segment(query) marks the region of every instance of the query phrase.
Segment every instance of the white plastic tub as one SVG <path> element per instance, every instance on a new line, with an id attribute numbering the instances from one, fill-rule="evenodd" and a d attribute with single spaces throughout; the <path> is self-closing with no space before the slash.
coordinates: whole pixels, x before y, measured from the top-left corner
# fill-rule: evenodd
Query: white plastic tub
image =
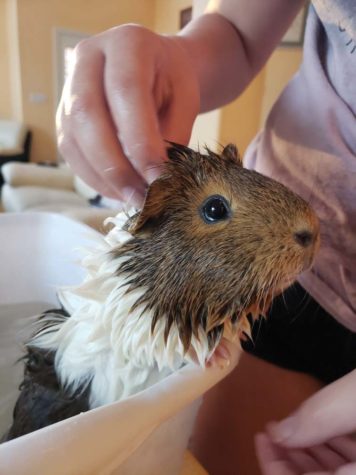
<path id="1" fill-rule="evenodd" d="M 213 369 L 203 370 L 197 366 L 187 366 L 154 386 L 126 400 L 96 409 L 0 445 L 0 474 L 5 475 L 66 475 L 93 474 L 161 475 L 179 474 L 201 395 L 225 376 L 235 365 L 231 364 L 229 369 Z M 17 388 L 22 376 L 22 364 L 14 364 L 21 355 L 21 343 L 30 332 L 30 317 L 50 306 L 57 305 L 56 287 L 79 283 L 83 277 L 83 271 L 79 264 L 78 248 L 93 244 L 100 236 L 90 228 L 62 216 L 42 213 L 23 213 L 0 216 L 0 433 L 4 433 L 11 420 L 11 412 L 18 394 Z M 237 363 L 238 353 L 236 349 L 234 355 Z"/>

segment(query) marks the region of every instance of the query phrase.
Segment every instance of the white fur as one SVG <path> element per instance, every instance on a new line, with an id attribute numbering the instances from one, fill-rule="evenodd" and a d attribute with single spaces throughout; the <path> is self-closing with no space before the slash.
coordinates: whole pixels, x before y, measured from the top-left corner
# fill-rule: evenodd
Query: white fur
<path id="1" fill-rule="evenodd" d="M 74 390 L 91 380 L 90 407 L 94 407 L 125 398 L 155 383 L 191 360 L 190 355 L 184 353 L 176 325 L 172 325 L 166 345 L 164 341 L 165 318 L 158 320 L 153 335 L 151 331 L 152 311 L 142 314 L 143 308 L 138 308 L 131 312 L 132 306 L 145 290 L 141 289 L 126 293 L 127 285 L 125 278 L 115 276 L 116 271 L 125 258 L 113 258 L 108 251 L 120 246 L 132 238 L 131 234 L 121 229 L 127 217 L 122 213 L 110 221 L 115 225 L 99 247 L 87 255 L 83 261 L 88 273 L 83 283 L 75 289 L 64 289 L 59 292 L 60 301 L 71 317 L 59 323 L 49 331 L 43 331 L 32 343 L 40 347 L 56 351 L 56 370 L 62 382 Z M 207 338 L 201 329 L 199 338 L 193 337 L 191 345 L 197 356 L 200 364 L 204 365 L 209 353 Z"/>

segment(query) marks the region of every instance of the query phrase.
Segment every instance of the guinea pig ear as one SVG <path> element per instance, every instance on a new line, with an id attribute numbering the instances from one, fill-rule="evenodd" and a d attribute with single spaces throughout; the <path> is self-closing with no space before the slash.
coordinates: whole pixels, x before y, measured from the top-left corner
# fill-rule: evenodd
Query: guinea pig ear
<path id="1" fill-rule="evenodd" d="M 181 144 L 179 144 L 172 142 L 166 142 L 170 145 L 167 148 L 167 153 L 169 160 L 174 161 L 178 161 L 186 159 L 190 157 L 194 154 L 194 151 L 188 147 Z"/>
<path id="2" fill-rule="evenodd" d="M 127 229 L 130 233 L 135 234 L 145 232 L 150 232 L 155 226 L 164 212 L 167 198 L 167 181 L 163 178 L 158 178 L 148 188 L 142 210 L 138 212 L 135 216 L 133 216 L 128 224 Z"/>
<path id="3" fill-rule="evenodd" d="M 234 161 L 236 163 L 242 166 L 243 163 L 237 148 L 235 145 L 231 143 L 224 147 L 224 148 L 221 154 L 223 158 Z"/>

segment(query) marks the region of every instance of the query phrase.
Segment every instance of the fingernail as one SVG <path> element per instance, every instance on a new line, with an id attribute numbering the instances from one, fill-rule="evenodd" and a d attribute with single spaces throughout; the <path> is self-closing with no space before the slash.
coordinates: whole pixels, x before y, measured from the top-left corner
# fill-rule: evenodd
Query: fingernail
<path id="1" fill-rule="evenodd" d="M 278 423 L 274 422 L 268 424 L 268 432 L 274 442 L 279 443 L 284 443 L 294 435 L 296 431 L 297 425 L 297 420 L 295 416 L 291 416 Z"/>
<path id="2" fill-rule="evenodd" d="M 137 192 L 138 191 L 131 187 L 124 187 L 121 191 L 122 196 L 124 200 L 127 205 L 132 206 L 136 208 L 141 208 L 143 203 L 144 199 L 141 194 Z"/>

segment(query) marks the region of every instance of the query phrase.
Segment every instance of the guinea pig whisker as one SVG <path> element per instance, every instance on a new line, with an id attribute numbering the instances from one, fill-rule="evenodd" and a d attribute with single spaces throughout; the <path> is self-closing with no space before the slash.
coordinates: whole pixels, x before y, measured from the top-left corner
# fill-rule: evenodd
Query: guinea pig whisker
<path id="1" fill-rule="evenodd" d="M 254 325 L 258 325 L 257 332 L 257 333 L 254 340 L 252 340 L 254 344 L 254 346 L 257 342 L 261 332 L 262 323 L 262 319 L 260 317 L 255 323 L 254 321 Z"/>
<path id="2" fill-rule="evenodd" d="M 284 293 L 283 291 L 281 295 L 283 303 L 286 310 L 288 313 L 288 307 L 285 297 Z"/>

